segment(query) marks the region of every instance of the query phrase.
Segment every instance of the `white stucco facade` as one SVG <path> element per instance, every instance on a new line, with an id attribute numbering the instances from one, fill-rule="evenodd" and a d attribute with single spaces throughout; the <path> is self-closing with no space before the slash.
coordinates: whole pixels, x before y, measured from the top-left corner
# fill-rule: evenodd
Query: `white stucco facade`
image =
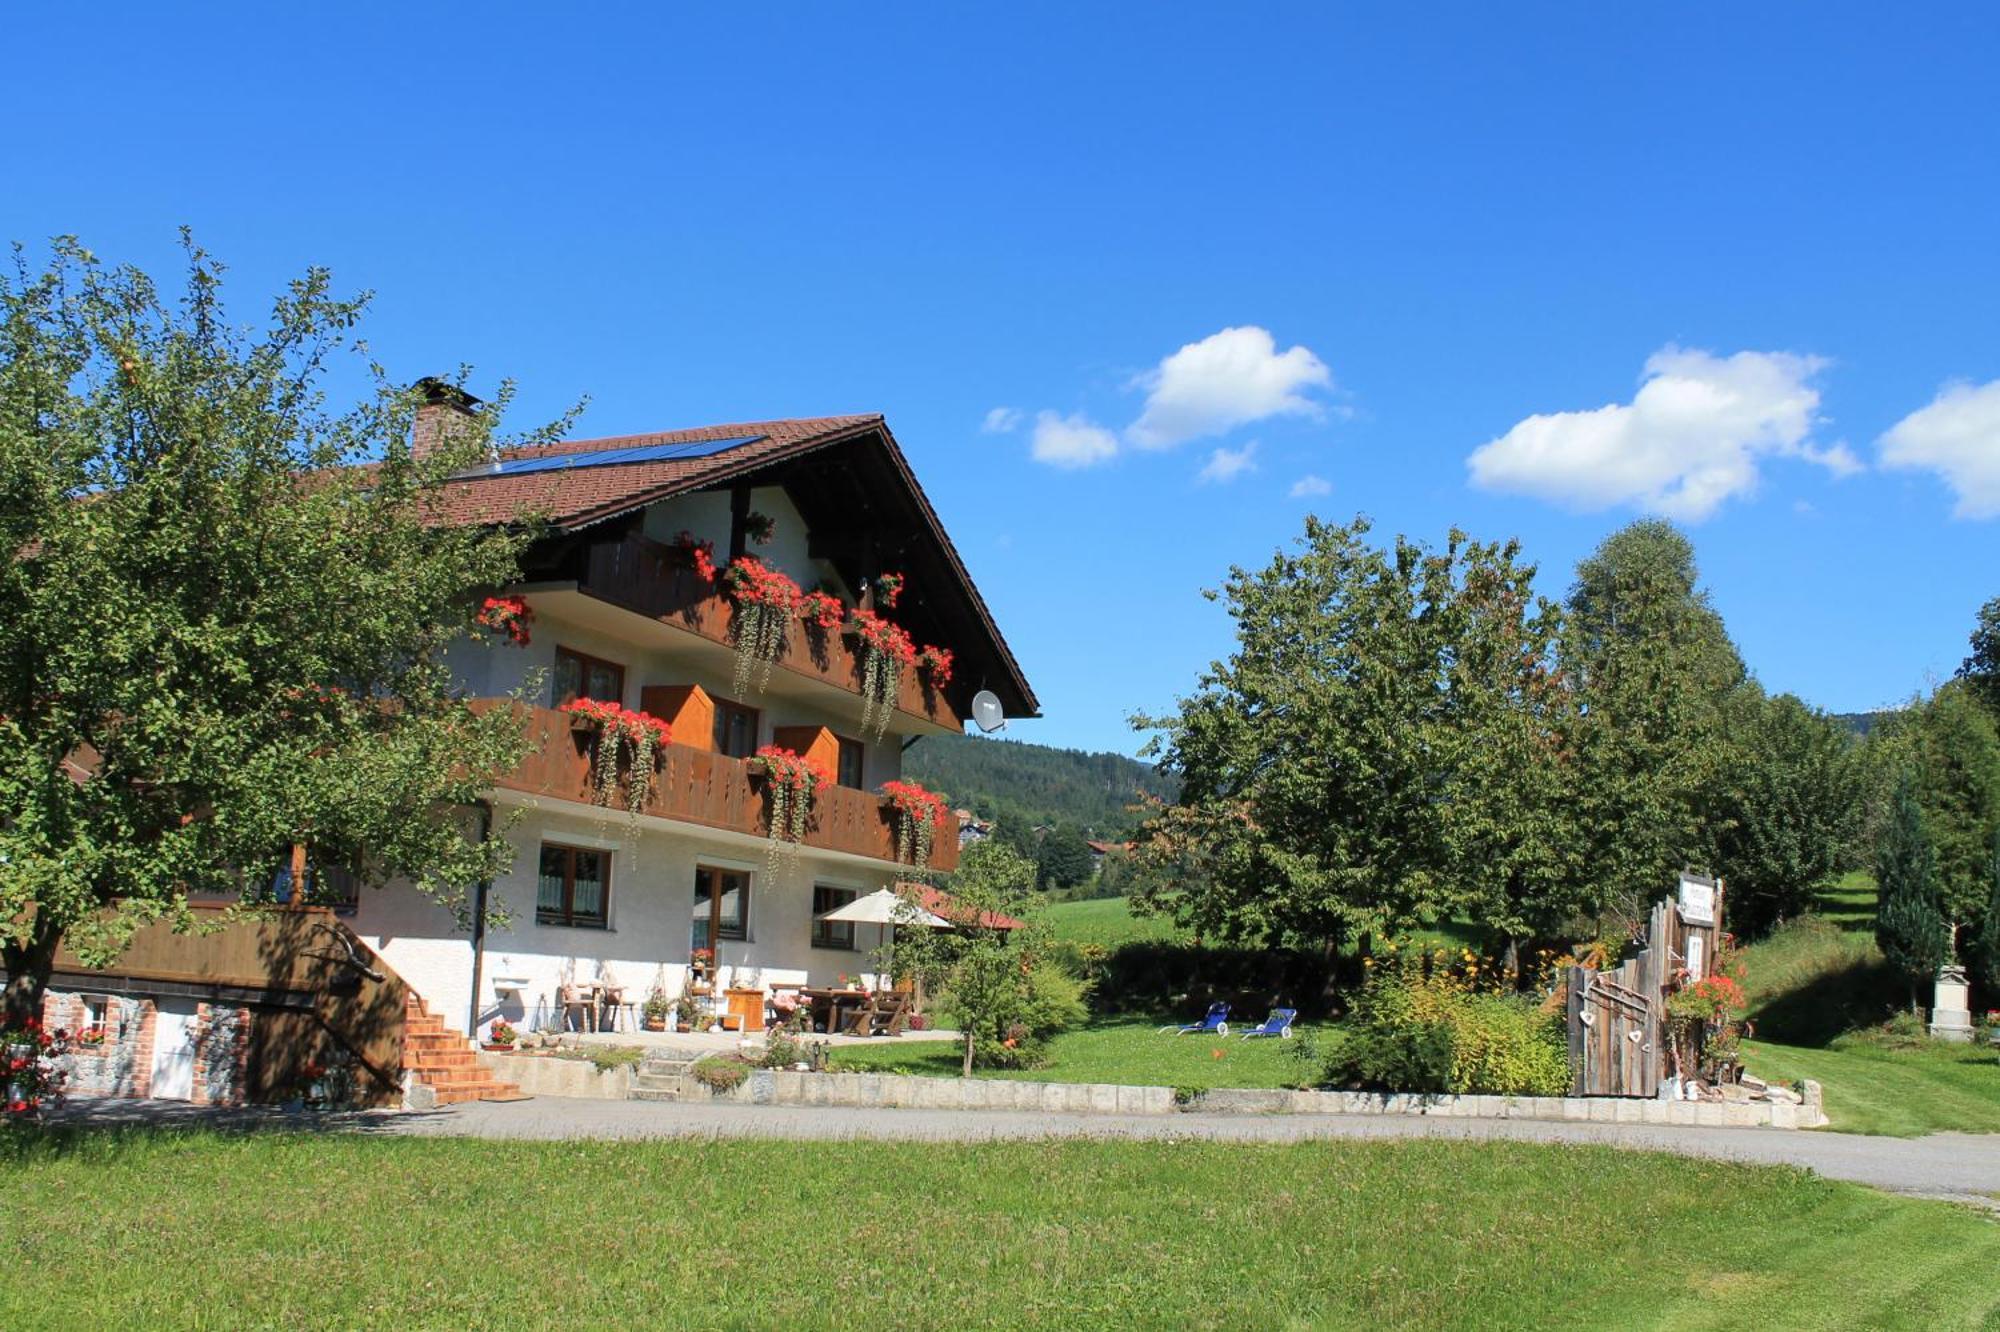
<path id="1" fill-rule="evenodd" d="M 773 862 L 766 843 L 564 802 L 498 803 L 498 830 L 516 850 L 511 870 L 493 882 L 489 898 L 511 921 L 488 929 L 481 972 L 480 1025 L 502 1016 L 515 1023 L 538 1023 L 553 1010 L 560 987 L 571 982 L 616 982 L 636 1004 L 655 988 L 677 996 L 686 980 L 695 916 L 695 878 L 698 865 L 738 870 L 750 875 L 747 940 L 719 940 L 717 951 L 722 983 L 761 986 L 789 983 L 826 984 L 871 972 L 877 940 L 872 926 L 856 926 L 853 950 L 812 945 L 812 908 L 815 885 L 867 894 L 894 882 L 893 868 L 800 847 Z M 351 923 L 359 934 L 454 1027 L 471 1012 L 472 939 L 448 911 L 405 885 L 393 885 L 363 894 Z M 538 855 L 544 843 L 608 851 L 611 865 L 607 924 L 603 928 L 541 924 L 536 919 Z"/>

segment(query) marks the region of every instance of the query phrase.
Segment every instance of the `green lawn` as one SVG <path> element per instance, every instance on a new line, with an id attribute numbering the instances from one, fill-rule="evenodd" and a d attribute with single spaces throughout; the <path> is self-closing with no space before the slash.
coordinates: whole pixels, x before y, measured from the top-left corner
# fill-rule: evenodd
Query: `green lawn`
<path id="1" fill-rule="evenodd" d="M 758 1327 L 1508 1328 L 1562 1325 L 1632 1328 L 1979 1328 L 2000 1319 L 2000 1224 L 1961 1207 L 1903 1199 L 1793 1171 L 1677 1159 L 1599 1148 L 1431 1141 L 1278 1145 L 1110 1142 L 967 1145 L 751 1141 L 509 1143 L 306 1135 L 132 1135 L 0 1147 L 9 1198 L 0 1213 L 0 1327 L 28 1329 L 131 1327 Z"/>
<path id="2" fill-rule="evenodd" d="M 1094 945 L 1108 949 L 1131 941 L 1184 939 L 1188 937 L 1167 917 L 1134 915 L 1126 898 L 1106 898 L 1092 900 L 1057 903 L 1048 908 L 1048 921 L 1052 935 L 1057 941 Z"/>
<path id="3" fill-rule="evenodd" d="M 1159 1034 L 1157 1022 L 1139 1019 L 1106 1019 L 1052 1038 L 1049 1064 L 1042 1068 L 1018 1071 L 981 1070 L 978 1076 L 1048 1081 L 1167 1086 L 1191 1088 L 1286 1087 L 1307 1085 L 1314 1079 L 1290 1053 L 1298 1042 L 1274 1039 L 1242 1040 L 1237 1037 L 1245 1027 L 1233 1026 L 1229 1039 Z M 961 1052 L 956 1045 L 931 1042 L 890 1045 L 851 1046 L 835 1049 L 829 1062 L 836 1069 L 901 1072 L 930 1076 L 960 1076 Z"/>
<path id="4" fill-rule="evenodd" d="M 1783 1081 L 1811 1078 L 1821 1082 L 1831 1129 L 1848 1132 L 1908 1136 L 1940 1131 L 2000 1133 L 2000 1049 L 1931 1042 L 1910 1051 L 1891 1049 L 1849 1038 L 1825 1047 L 1793 1046 L 1757 1041 L 1745 1042 L 1746 1067 L 1766 1080 Z"/>
<path id="5" fill-rule="evenodd" d="M 1791 923 L 1743 950 L 1749 1015 L 1758 1039 L 1745 1043 L 1746 1068 L 1769 1080 L 1815 1079 L 1822 1084 L 1831 1129 L 1906 1137 L 1935 1131 L 2000 1132 L 2000 1051 L 1924 1041 L 1912 1049 L 1892 1049 L 1862 1034 L 1908 1004 L 1908 988 L 1889 971 L 1873 941 L 1874 881 L 1867 874 L 1852 874 L 1822 898 L 1820 914 Z"/>

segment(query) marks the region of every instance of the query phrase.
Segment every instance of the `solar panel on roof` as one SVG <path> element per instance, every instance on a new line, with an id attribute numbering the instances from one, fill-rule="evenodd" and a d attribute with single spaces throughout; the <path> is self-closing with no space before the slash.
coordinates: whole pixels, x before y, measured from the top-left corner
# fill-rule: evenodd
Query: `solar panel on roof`
<path id="1" fill-rule="evenodd" d="M 513 476 L 548 471 L 707 457 L 765 438 L 761 434 L 562 454 L 530 458 L 502 460 L 465 473 L 465 477 L 490 476 Z"/>

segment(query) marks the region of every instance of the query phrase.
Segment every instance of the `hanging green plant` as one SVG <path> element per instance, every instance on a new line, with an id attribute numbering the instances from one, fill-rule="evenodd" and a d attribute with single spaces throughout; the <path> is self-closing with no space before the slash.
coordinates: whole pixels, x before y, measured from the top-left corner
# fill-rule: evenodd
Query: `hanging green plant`
<path id="1" fill-rule="evenodd" d="M 891 781 L 883 784 L 880 791 L 889 800 L 896 827 L 898 859 L 922 871 L 928 871 L 936 832 L 951 816 L 945 795 L 932 792 L 916 782 Z"/>
<path id="2" fill-rule="evenodd" d="M 879 740 L 898 706 L 903 670 L 915 664 L 917 657 L 916 645 L 901 628 L 870 611 L 856 610 L 846 629 L 856 638 L 863 656 L 863 680 L 864 712 L 861 730 Z"/>
<path id="3" fill-rule="evenodd" d="M 609 807 L 616 797 L 622 771 L 625 776 L 627 810 L 634 816 L 641 812 L 651 792 L 661 750 L 672 741 L 669 724 L 646 713 L 629 710 L 614 702 L 576 698 L 559 709 L 595 731 L 592 771 L 592 795 L 594 803 Z"/>
<path id="4" fill-rule="evenodd" d="M 792 855 L 806 834 L 813 805 L 820 788 L 833 780 L 831 775 L 790 749 L 774 745 L 761 747 L 748 762 L 750 773 L 764 782 L 768 805 L 767 818 L 768 868 L 775 870 L 780 857 Z"/>
<path id="5" fill-rule="evenodd" d="M 760 693 L 768 683 L 771 666 L 783 656 L 787 644 L 791 620 L 803 597 L 800 588 L 790 577 L 763 564 L 757 557 L 745 555 L 731 562 L 720 575 L 724 591 L 735 604 L 733 631 L 736 660 L 733 684 L 737 698 L 744 697 L 753 682 Z"/>
<path id="6" fill-rule="evenodd" d="M 746 515 L 744 522 L 744 531 L 747 538 L 751 543 L 759 546 L 768 545 L 773 538 L 775 527 L 774 521 L 768 516 L 760 512 L 752 511 Z"/>

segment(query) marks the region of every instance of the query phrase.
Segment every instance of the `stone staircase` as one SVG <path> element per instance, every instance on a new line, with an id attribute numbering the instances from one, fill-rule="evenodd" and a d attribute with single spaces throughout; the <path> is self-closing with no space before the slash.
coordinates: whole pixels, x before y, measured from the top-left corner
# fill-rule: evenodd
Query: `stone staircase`
<path id="1" fill-rule="evenodd" d="M 696 1059 L 690 1056 L 662 1053 L 647 1056 L 635 1075 L 628 1099 L 644 1101 L 681 1101 L 693 1085 L 691 1070 Z"/>
<path id="2" fill-rule="evenodd" d="M 429 1013 L 422 999 L 412 992 L 407 1002 L 403 1060 L 404 1073 L 434 1091 L 436 1104 L 443 1105 L 486 1099 L 510 1099 L 522 1095 L 517 1084 L 496 1080 L 480 1062 L 474 1046 L 464 1035 L 445 1025 L 442 1018 Z"/>

